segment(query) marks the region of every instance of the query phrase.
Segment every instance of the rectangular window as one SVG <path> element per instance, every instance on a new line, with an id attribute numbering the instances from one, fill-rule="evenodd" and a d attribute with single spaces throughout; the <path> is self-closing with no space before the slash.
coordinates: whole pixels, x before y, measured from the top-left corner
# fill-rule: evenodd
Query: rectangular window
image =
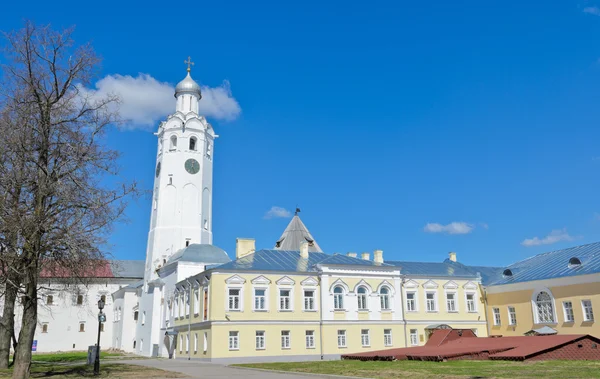
<path id="1" fill-rule="evenodd" d="M 265 349 L 265 332 L 263 331 L 257 331 L 256 334 L 256 348 L 257 350 L 261 350 Z"/>
<path id="2" fill-rule="evenodd" d="M 499 308 L 493 308 L 494 325 L 501 325 L 501 319 L 500 312 Z"/>
<path id="3" fill-rule="evenodd" d="M 418 345 L 418 330 L 416 329 L 410 329 L 410 342 L 412 346 L 414 346 Z"/>
<path id="4" fill-rule="evenodd" d="M 77 302 L 76 300 L 77 305 L 82 305 L 83 303 L 83 295 L 77 295 Z"/>
<path id="5" fill-rule="evenodd" d="M 194 353 L 197 353 L 198 349 L 198 335 L 196 332 L 194 335 Z"/>
<path id="6" fill-rule="evenodd" d="M 186 348 L 185 350 L 187 354 L 189 351 L 190 343 L 190 339 L 188 334 L 186 334 Z"/>
<path id="7" fill-rule="evenodd" d="M 456 295 L 456 293 L 447 293 L 446 296 L 446 301 L 447 311 L 450 312 L 457 312 Z"/>
<path id="8" fill-rule="evenodd" d="M 346 331 L 344 330 L 338 330 L 337 333 L 337 337 L 338 347 L 341 348 L 345 348 L 346 346 Z"/>
<path id="9" fill-rule="evenodd" d="M 311 349 L 315 348 L 315 342 L 314 335 L 314 331 L 310 330 L 311 331 L 306 331 L 306 347 L 307 349 Z"/>
<path id="10" fill-rule="evenodd" d="M 283 289 L 279 291 L 279 302 L 280 310 L 291 310 L 291 290 L 287 289 L 283 290 Z"/>
<path id="11" fill-rule="evenodd" d="M 207 352 L 208 348 L 208 333 L 206 332 L 204 332 L 203 339 L 203 351 L 206 352 Z"/>
<path id="12" fill-rule="evenodd" d="M 241 290 L 239 289 L 229 289 L 228 308 L 231 311 L 239 311 L 240 309 L 240 294 Z"/>
<path id="13" fill-rule="evenodd" d="M 203 311 L 203 320 L 206 321 L 208 320 L 208 289 L 204 289 Z"/>
<path id="14" fill-rule="evenodd" d="M 406 303 L 407 311 L 411 311 L 412 312 L 416 311 L 416 293 L 414 292 L 407 292 L 406 294 L 407 300 L 406 298 Z"/>
<path id="15" fill-rule="evenodd" d="M 48 295 L 47 297 L 46 304 L 49 305 L 53 305 L 53 297 L 52 295 Z"/>
<path id="16" fill-rule="evenodd" d="M 191 301 L 189 292 L 187 292 L 184 294 L 185 310 L 185 315 L 187 318 L 190 314 L 190 301 Z"/>
<path id="17" fill-rule="evenodd" d="M 257 310 L 261 311 L 262 310 L 266 310 L 266 290 L 264 289 L 255 289 L 254 292 L 254 309 Z"/>
<path id="18" fill-rule="evenodd" d="M 591 300 L 582 300 L 582 304 L 584 317 L 584 321 L 594 321 L 594 317 L 592 305 Z"/>
<path id="19" fill-rule="evenodd" d="M 42 333 L 47 333 L 48 331 L 48 324 L 46 323 L 42 325 Z"/>
<path id="20" fill-rule="evenodd" d="M 282 349 L 289 349 L 290 347 L 290 331 L 282 331 L 281 334 L 281 345 Z"/>
<path id="21" fill-rule="evenodd" d="M 509 306 L 508 309 L 509 321 L 509 325 L 516 325 L 517 323 L 516 315 L 516 311 L 515 307 L 511 306 Z"/>
<path id="22" fill-rule="evenodd" d="M 229 350 L 238 350 L 239 348 L 239 332 L 237 331 L 230 331 L 229 334 Z"/>
<path id="23" fill-rule="evenodd" d="M 467 293 L 466 295 L 467 311 L 470 312 L 476 312 L 475 294 L 473 293 Z"/>
<path id="24" fill-rule="evenodd" d="M 564 301 L 563 303 L 563 307 L 565 322 L 574 322 L 574 315 L 572 303 L 571 301 Z"/>
<path id="25" fill-rule="evenodd" d="M 304 310 L 315 310 L 315 291 L 313 290 L 305 290 L 304 293 Z"/>
<path id="26" fill-rule="evenodd" d="M 179 351 L 181 355 L 183 352 L 183 335 L 180 335 L 180 342 Z M 141 351 L 141 348 L 140 349 Z"/>
<path id="27" fill-rule="evenodd" d="M 368 329 L 362 329 L 361 332 L 361 342 L 363 347 L 368 347 L 370 346 L 370 342 L 369 331 Z"/>
<path id="28" fill-rule="evenodd" d="M 199 314 L 200 306 L 199 290 L 197 288 L 194 292 L 194 314 L 197 315 Z"/>
<path id="29" fill-rule="evenodd" d="M 387 346 L 391 346 L 393 345 L 392 338 L 392 330 L 390 329 L 384 329 L 384 345 Z"/>
<path id="30" fill-rule="evenodd" d="M 79 325 L 79 332 L 85 332 L 85 324 L 84 322 L 80 322 Z"/>
<path id="31" fill-rule="evenodd" d="M 436 293 L 434 292 L 427 292 L 426 295 L 426 307 L 427 312 L 433 312 L 437 311 L 436 297 Z"/>

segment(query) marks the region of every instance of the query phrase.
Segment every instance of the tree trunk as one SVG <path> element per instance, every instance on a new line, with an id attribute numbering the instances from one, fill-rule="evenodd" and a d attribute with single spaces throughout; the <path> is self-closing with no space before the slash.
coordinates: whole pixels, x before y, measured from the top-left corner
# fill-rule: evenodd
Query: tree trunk
<path id="1" fill-rule="evenodd" d="M 28 379 L 30 375 L 30 371 L 33 341 L 37 324 L 37 269 L 29 270 L 27 276 L 26 293 L 23 312 L 22 325 L 19 335 L 18 343 L 15 352 L 15 362 L 13 368 L 13 379 Z"/>
<path id="2" fill-rule="evenodd" d="M 18 288 L 9 283 L 7 283 L 6 287 L 3 313 L 0 322 L 0 369 L 6 369 L 9 365 L 9 359 L 12 339 L 14 334 L 14 311 Z"/>

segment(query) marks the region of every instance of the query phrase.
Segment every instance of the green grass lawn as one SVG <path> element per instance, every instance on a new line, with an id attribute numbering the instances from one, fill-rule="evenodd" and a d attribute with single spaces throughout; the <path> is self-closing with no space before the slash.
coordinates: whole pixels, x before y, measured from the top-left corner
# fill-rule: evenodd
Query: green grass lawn
<path id="1" fill-rule="evenodd" d="M 470 361 L 432 362 L 410 361 L 392 361 L 394 362 L 342 360 L 338 361 L 286 363 L 247 364 L 238 366 L 274 370 L 321 374 L 330 374 L 337 375 L 387 379 L 398 378 L 540 378 L 600 378 L 600 361 L 546 361 L 532 362 L 488 361 Z"/>
<path id="2" fill-rule="evenodd" d="M 152 368 L 133 365 L 121 364 L 101 364 L 100 377 L 114 379 L 139 379 L 162 378 L 180 378 L 186 376 L 181 374 Z M 61 379 L 70 378 L 93 377 L 93 366 L 81 365 L 70 365 L 50 363 L 33 363 L 31 378 L 44 378 Z M 12 370 L 0 370 L 0 379 L 7 379 L 11 378 Z"/>
<path id="3" fill-rule="evenodd" d="M 64 363 L 82 361 L 87 361 L 87 352 L 59 352 L 57 353 L 33 353 L 32 357 L 32 361 L 36 362 L 59 363 Z M 116 353 L 102 352 L 101 350 L 100 355 L 101 359 L 108 358 L 115 358 L 124 355 L 120 353 Z"/>

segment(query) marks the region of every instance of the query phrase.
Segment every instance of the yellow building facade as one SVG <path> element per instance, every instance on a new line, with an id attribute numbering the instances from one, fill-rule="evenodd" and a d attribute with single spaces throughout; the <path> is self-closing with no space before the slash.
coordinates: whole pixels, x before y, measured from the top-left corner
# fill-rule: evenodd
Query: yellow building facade
<path id="1" fill-rule="evenodd" d="M 176 358 L 186 358 L 225 363 L 238 362 L 295 361 L 337 359 L 344 354 L 420 345 L 424 344 L 432 330 L 441 326 L 474 330 L 480 336 L 487 335 L 481 278 L 475 273 L 453 266 L 453 262 L 437 263 L 383 262 L 383 251 L 375 251 L 372 260 L 367 252 L 358 258 L 353 253 L 329 255 L 319 252 L 308 252 L 308 243 L 302 243 L 299 251 L 265 250 L 255 251 L 252 240 L 239 239 L 235 261 L 212 268 L 178 283 L 175 292 L 166 302 L 174 336 L 174 354 Z"/>

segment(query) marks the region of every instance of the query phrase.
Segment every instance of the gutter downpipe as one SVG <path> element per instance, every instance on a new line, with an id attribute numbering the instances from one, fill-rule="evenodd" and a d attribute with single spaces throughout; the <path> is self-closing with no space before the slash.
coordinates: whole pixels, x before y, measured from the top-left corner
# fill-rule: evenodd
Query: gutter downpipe
<path id="1" fill-rule="evenodd" d="M 404 309 L 403 287 L 405 283 L 405 278 L 403 277 L 402 276 L 400 289 L 401 305 L 403 321 L 404 335 L 405 347 L 408 347 L 407 332 L 407 326 L 406 315 Z"/>
<path id="2" fill-rule="evenodd" d="M 191 305 L 191 294 L 192 286 L 188 279 L 185 280 L 188 284 L 188 328 L 187 345 L 186 347 L 188 351 L 188 360 L 191 360 L 191 316 L 192 312 Z"/>
<path id="3" fill-rule="evenodd" d="M 319 338 L 320 346 L 320 356 L 322 361 L 324 360 L 323 347 L 323 311 L 324 313 L 323 304 L 323 299 L 322 278 L 322 270 L 321 272 L 321 276 L 319 281 L 320 295 L 319 293 L 320 307 L 320 318 L 319 322 L 320 334 Z"/>

